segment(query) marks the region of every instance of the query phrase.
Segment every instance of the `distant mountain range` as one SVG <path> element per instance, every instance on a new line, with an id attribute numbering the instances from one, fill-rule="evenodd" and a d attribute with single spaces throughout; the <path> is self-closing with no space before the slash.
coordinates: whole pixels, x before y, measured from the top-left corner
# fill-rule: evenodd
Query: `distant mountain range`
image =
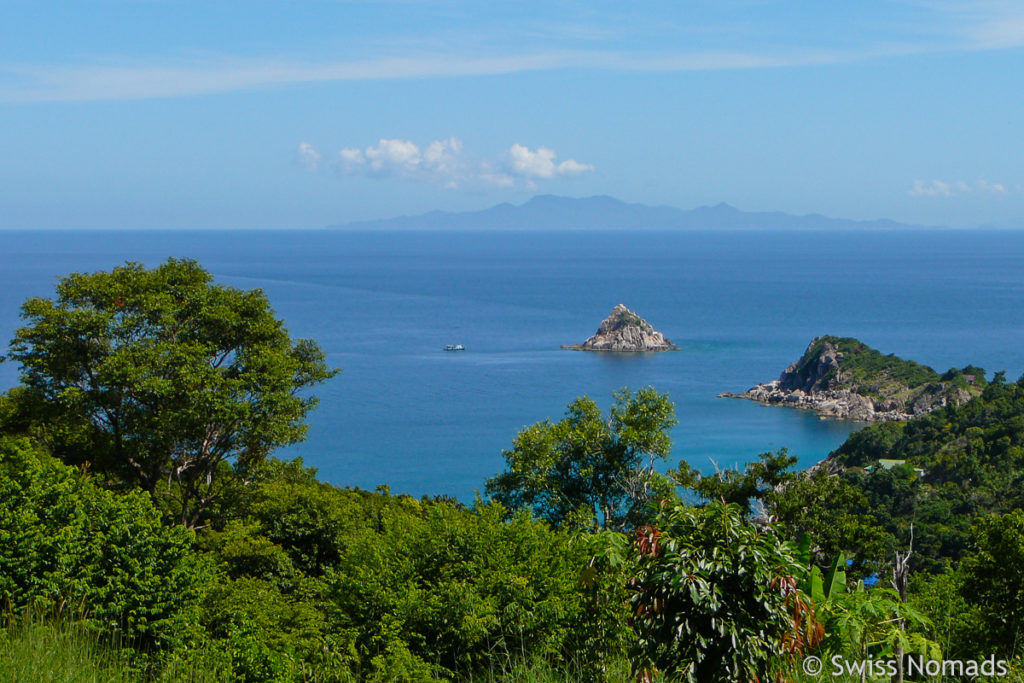
<path id="1" fill-rule="evenodd" d="M 866 229 L 923 228 L 886 219 L 865 221 L 831 218 L 819 214 L 795 215 L 779 212 L 746 212 L 724 203 L 687 210 L 666 206 L 652 206 L 636 203 L 627 203 L 606 195 L 583 198 L 572 198 L 549 195 L 539 195 L 520 205 L 503 203 L 484 210 L 464 212 L 433 211 L 419 215 L 356 222 L 328 226 L 335 229 L 391 229 L 414 230 L 437 229 L 469 230 L 476 229 L 544 230 L 561 229 L 752 229 L 780 230 L 799 229 Z"/>

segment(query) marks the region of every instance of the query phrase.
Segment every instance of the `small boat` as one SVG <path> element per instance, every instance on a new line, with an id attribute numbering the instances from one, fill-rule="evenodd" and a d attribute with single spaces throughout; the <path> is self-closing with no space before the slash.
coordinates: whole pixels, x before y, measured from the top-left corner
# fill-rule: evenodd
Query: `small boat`
<path id="1" fill-rule="evenodd" d="M 465 351 L 464 345 L 460 344 L 450 344 L 445 346 L 444 351 Z"/>

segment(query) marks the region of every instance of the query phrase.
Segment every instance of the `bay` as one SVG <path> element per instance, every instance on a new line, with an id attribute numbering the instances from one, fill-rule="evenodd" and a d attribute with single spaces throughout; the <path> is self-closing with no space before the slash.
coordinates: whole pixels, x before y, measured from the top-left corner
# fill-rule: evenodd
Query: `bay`
<path id="1" fill-rule="evenodd" d="M 880 350 L 944 369 L 971 363 L 1018 378 L 1024 366 L 1024 233 L 996 231 L 684 232 L 357 232 L 353 231 L 0 231 L 0 340 L 9 340 L 18 324 L 18 307 L 29 296 L 51 296 L 58 277 L 71 272 L 108 269 L 129 260 L 155 265 L 172 256 L 198 259 L 221 283 L 244 288 L 262 287 L 294 336 L 315 338 L 343 373 L 316 391 L 321 403 L 311 415 L 308 441 L 276 453 L 280 457 L 301 457 L 335 485 L 372 488 L 385 483 L 396 493 L 453 495 L 467 501 L 504 465 L 501 456 L 520 428 L 547 418 L 559 420 L 570 400 L 586 393 L 607 409 L 616 388 L 652 386 L 671 395 L 681 422 L 673 431 L 673 464 L 680 458 L 705 471 L 740 466 L 765 450 L 788 447 L 805 467 L 821 459 L 860 424 L 819 420 L 814 414 L 715 397 L 776 377 L 819 334 L 854 336 Z M 645 355 L 606 355 L 560 350 L 560 344 L 581 342 L 620 301 L 643 316 L 682 348 L 675 352 Z M 0 363 L 0 389 L 17 383 L 17 367 Z M 444 345 L 464 343 L 466 352 L 447 353 Z"/>

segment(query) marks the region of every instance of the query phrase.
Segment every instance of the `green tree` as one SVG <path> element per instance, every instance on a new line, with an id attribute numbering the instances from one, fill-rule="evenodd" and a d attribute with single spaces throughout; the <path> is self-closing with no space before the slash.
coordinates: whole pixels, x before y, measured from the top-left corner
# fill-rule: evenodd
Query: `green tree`
<path id="1" fill-rule="evenodd" d="M 133 262 L 106 272 L 69 275 L 58 282 L 56 299 L 32 298 L 21 307 L 27 325 L 17 331 L 8 356 L 22 365 L 23 400 L 39 408 L 53 452 L 72 464 L 88 460 L 94 470 L 145 489 L 157 499 L 168 493 L 168 509 L 186 526 L 195 527 L 230 486 L 235 474 L 264 459 L 273 449 L 305 438 L 305 416 L 316 401 L 300 392 L 333 376 L 318 345 L 308 340 L 293 341 L 260 290 L 245 291 L 212 283 L 212 276 L 194 261 L 172 259 L 151 270 Z"/>
<path id="2" fill-rule="evenodd" d="M 890 458 L 892 450 L 903 435 L 906 423 L 897 421 L 887 421 L 874 424 L 854 432 L 846 440 L 830 457 L 834 461 L 847 467 L 864 467 L 882 458 Z"/>
<path id="3" fill-rule="evenodd" d="M 680 462 L 678 470 L 671 472 L 670 476 L 680 485 L 692 489 L 706 500 L 718 500 L 739 505 L 749 514 L 753 501 L 767 502 L 775 492 L 793 480 L 797 476 L 789 470 L 797 463 L 797 457 L 789 455 L 788 449 L 783 448 L 775 452 L 760 453 L 758 462 L 748 463 L 742 472 L 738 470 L 725 470 L 710 476 L 703 476 L 684 461 Z"/>
<path id="4" fill-rule="evenodd" d="M 547 420 L 520 431 L 511 450 L 503 451 L 507 466 L 507 471 L 486 482 L 487 493 L 511 509 L 530 509 L 556 526 L 587 527 L 598 523 L 607 529 L 622 529 L 636 523 L 652 499 L 673 496 L 668 481 L 654 470 L 656 461 L 666 459 L 672 446 L 668 431 L 676 422 L 674 407 L 666 394 L 659 394 L 651 387 L 633 394 L 627 389 L 618 390 L 609 418 L 605 419 L 596 403 L 585 395 L 569 404 L 566 417 L 555 425 Z"/>
<path id="5" fill-rule="evenodd" d="M 700 509 L 677 504 L 663 507 L 650 526 L 639 529 L 634 547 L 639 560 L 632 584 L 633 624 L 638 636 L 637 668 L 642 672 L 661 671 L 671 680 L 698 682 L 768 680 L 786 664 L 787 656 L 815 643 L 820 634 L 796 581 L 807 571 L 799 564 L 794 549 L 770 527 L 759 527 L 746 520 L 739 506 L 715 501 Z"/>
<path id="6" fill-rule="evenodd" d="M 921 613 L 927 615 L 932 623 L 925 631 L 926 636 L 937 643 L 946 659 L 959 659 L 966 660 L 974 658 L 984 649 L 975 642 L 980 632 L 978 615 L 968 604 L 963 592 L 963 565 L 957 568 L 936 574 L 919 572 L 912 576 L 908 593 L 910 602 Z"/>
<path id="7" fill-rule="evenodd" d="M 877 559 L 886 555 L 896 541 L 865 511 L 869 509 L 869 500 L 860 487 L 850 483 L 845 477 L 830 473 L 824 467 L 811 471 L 806 471 L 766 494 L 764 501 L 766 513 L 778 522 L 791 540 L 806 538 L 812 542 L 809 547 L 810 559 L 823 566 L 840 554 L 852 557 L 857 564 L 856 574 L 870 574 L 877 570 Z"/>
<path id="8" fill-rule="evenodd" d="M 962 566 L 963 576 L 963 594 L 969 604 L 977 610 L 977 644 L 993 648 L 998 654 L 1014 657 L 1024 652 L 1024 511 L 1017 510 L 1011 513 L 978 518 L 973 528 L 973 551 L 965 558 Z"/>

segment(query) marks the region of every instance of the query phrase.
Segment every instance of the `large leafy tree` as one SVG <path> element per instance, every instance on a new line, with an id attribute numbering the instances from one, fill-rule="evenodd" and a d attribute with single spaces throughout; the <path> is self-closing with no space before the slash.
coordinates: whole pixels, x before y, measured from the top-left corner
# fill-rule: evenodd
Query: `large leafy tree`
<path id="1" fill-rule="evenodd" d="M 305 416 L 316 402 L 301 391 L 333 376 L 318 345 L 308 340 L 293 341 L 260 290 L 246 291 L 212 283 L 212 276 L 194 261 L 172 259 L 151 270 L 133 262 L 106 272 L 70 275 L 58 281 L 56 298 L 30 298 L 21 309 L 25 323 L 11 343 L 9 357 L 21 364 L 24 390 L 17 393 L 22 402 L 40 411 L 53 452 L 73 464 L 88 461 L 95 472 L 144 488 L 187 526 L 198 526 L 239 474 L 266 457 L 273 449 L 305 438 Z"/>
<path id="2" fill-rule="evenodd" d="M 651 671 L 659 670 L 670 680 L 694 683 L 771 680 L 774 673 L 782 676 L 796 654 L 816 645 L 822 634 L 805 595 L 798 588 L 798 579 L 804 572 L 793 549 L 772 526 L 757 526 L 745 518 L 741 506 L 714 501 L 701 508 L 678 504 L 664 505 L 648 526 L 638 529 L 633 547 L 637 558 L 631 586 L 632 625 L 638 637 L 635 664 L 644 680 L 651 680 Z"/>
<path id="3" fill-rule="evenodd" d="M 671 496 L 671 484 L 655 471 L 655 463 L 668 457 L 671 447 L 669 430 L 676 422 L 674 407 L 667 395 L 646 387 L 634 394 L 625 389 L 618 391 L 609 418 L 605 419 L 596 403 L 585 396 L 572 402 L 564 419 L 554 424 L 547 420 L 522 430 L 516 437 L 513 448 L 503 452 L 507 465 L 506 472 L 487 480 L 486 489 L 492 497 L 513 509 L 526 508 L 557 526 L 588 526 L 598 523 L 609 529 L 620 529 L 635 525 L 652 499 Z"/>

